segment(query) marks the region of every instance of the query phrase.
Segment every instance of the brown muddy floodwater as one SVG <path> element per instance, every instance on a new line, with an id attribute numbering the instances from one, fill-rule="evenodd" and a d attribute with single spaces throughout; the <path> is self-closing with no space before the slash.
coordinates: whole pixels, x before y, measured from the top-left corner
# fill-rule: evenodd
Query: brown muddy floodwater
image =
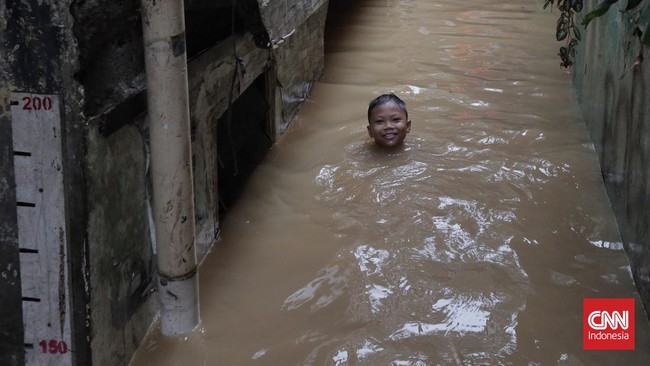
<path id="1" fill-rule="evenodd" d="M 325 73 L 291 127 L 252 176 L 244 194 L 223 221 L 221 241 L 200 268 L 202 329 L 180 339 L 162 338 L 156 329 L 143 343 L 131 365 L 645 365 L 650 361 L 650 332 L 631 278 L 629 267 L 602 184 L 597 159 L 577 107 L 569 76 L 560 66 L 554 34 L 557 11 L 542 10 L 543 0 L 502 1 L 357 0 L 329 11 Z M 582 351 L 582 302 L 584 297 L 637 297 L 636 351 Z M 366 132 L 366 106 L 372 98 L 391 90 L 406 100 L 413 125 L 403 150 L 389 154 L 373 149 Z"/>

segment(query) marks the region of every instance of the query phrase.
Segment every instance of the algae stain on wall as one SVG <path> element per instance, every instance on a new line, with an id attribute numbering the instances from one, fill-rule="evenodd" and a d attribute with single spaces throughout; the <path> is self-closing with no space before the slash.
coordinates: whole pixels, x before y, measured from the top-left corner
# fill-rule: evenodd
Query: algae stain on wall
<path id="1" fill-rule="evenodd" d="M 573 76 L 581 108 L 600 161 L 603 178 L 613 210 L 617 218 L 621 235 L 630 261 L 632 273 L 646 310 L 646 315 L 650 315 L 650 211 L 649 162 L 650 150 L 650 102 L 647 87 L 650 82 L 650 69 L 647 61 L 638 65 L 633 65 L 642 47 L 634 31 L 633 13 L 621 12 L 616 3 L 606 15 L 590 23 L 579 46 Z M 642 11 L 650 11 L 650 2 L 642 6 Z"/>
<path id="2" fill-rule="evenodd" d="M 103 352 L 94 352 L 93 362 L 97 364 L 125 364 L 128 360 L 128 356 L 135 348 L 148 327 L 147 323 L 155 313 L 155 296 L 150 298 L 154 285 L 153 278 L 155 271 L 153 254 L 150 245 L 149 227 L 146 208 L 147 204 L 144 142 L 139 130 L 134 126 L 125 126 L 107 139 L 100 136 L 96 128 L 90 129 L 88 137 L 88 185 L 89 207 L 88 234 L 89 247 L 93 261 L 90 268 L 91 296 L 91 306 L 93 319 L 92 336 L 92 348 Z"/>

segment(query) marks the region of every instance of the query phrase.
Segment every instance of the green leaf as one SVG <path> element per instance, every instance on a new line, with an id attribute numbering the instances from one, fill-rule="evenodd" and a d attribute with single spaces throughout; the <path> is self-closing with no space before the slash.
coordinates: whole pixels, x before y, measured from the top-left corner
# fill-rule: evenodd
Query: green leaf
<path id="1" fill-rule="evenodd" d="M 573 34 L 576 40 L 577 39 L 579 41 L 581 40 L 581 36 L 580 32 L 578 28 L 574 26 L 575 27 L 572 27 Z"/>
<path id="2" fill-rule="evenodd" d="M 569 18 L 567 17 L 563 14 L 558 20 L 556 30 L 556 37 L 557 41 L 560 41 L 566 38 L 568 34 L 569 26 Z"/>
<path id="3" fill-rule="evenodd" d="M 628 0 L 628 2 L 625 10 L 627 11 L 633 9 L 640 4 L 643 0 Z"/>
<path id="4" fill-rule="evenodd" d="M 571 6 L 576 12 L 580 12 L 582 10 L 583 6 L 583 1 L 581 0 L 572 0 L 571 5 Z"/>
<path id="5" fill-rule="evenodd" d="M 605 14 L 609 9 L 612 4 L 618 1 L 619 0 L 605 0 L 598 4 L 594 10 L 590 12 L 586 15 L 585 16 L 582 24 L 586 27 L 593 19 L 601 16 Z"/>

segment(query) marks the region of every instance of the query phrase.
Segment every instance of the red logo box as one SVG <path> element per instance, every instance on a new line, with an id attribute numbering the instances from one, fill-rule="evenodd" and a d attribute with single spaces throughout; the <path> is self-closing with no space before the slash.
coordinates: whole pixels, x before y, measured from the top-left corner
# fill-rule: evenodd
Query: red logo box
<path id="1" fill-rule="evenodd" d="M 583 301 L 583 346 L 584 350 L 635 350 L 635 334 L 634 330 L 635 320 L 634 311 L 635 307 L 634 302 L 634 298 L 585 298 Z"/>

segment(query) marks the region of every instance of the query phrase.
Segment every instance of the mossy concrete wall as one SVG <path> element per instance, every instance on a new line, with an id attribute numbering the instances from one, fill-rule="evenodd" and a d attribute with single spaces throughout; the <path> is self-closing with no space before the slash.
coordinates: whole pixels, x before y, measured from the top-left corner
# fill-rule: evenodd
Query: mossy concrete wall
<path id="1" fill-rule="evenodd" d="M 650 59 L 646 56 L 645 62 L 637 63 L 643 49 L 635 30 L 639 11 L 650 12 L 650 1 L 644 1 L 635 12 L 622 12 L 628 1 L 620 1 L 612 6 L 606 15 L 591 22 L 586 30 L 582 30 L 582 36 L 573 70 L 573 78 L 582 112 L 598 155 L 607 192 L 619 225 L 621 236 L 631 264 L 632 273 L 648 315 L 650 311 L 650 190 L 648 178 L 650 174 L 650 94 L 647 89 L 650 84 Z M 584 15 L 594 8 L 599 1 L 585 1 Z"/>
<path id="2" fill-rule="evenodd" d="M 87 304 L 89 294 L 86 279 L 86 218 L 83 171 L 85 147 L 85 132 L 86 122 L 83 116 L 83 91 L 74 76 L 78 68 L 78 51 L 77 42 L 72 31 L 74 20 L 69 10 L 73 0 L 50 1 L 34 0 L 0 0 L 0 266 L 3 272 L 0 283 L 0 365 L 22 365 L 28 353 L 38 349 L 38 339 L 25 339 L 22 330 L 23 323 L 22 319 L 20 277 L 24 275 L 17 261 L 19 257 L 19 242 L 16 218 L 16 182 L 14 173 L 12 132 L 13 128 L 10 105 L 11 93 L 18 92 L 55 95 L 61 100 L 61 119 L 62 165 L 64 172 L 64 185 L 66 228 L 63 240 L 67 252 L 59 257 L 60 263 L 67 264 L 66 286 L 70 289 L 67 300 L 75 306 L 68 312 L 59 307 L 61 322 L 68 322 L 74 330 L 71 341 L 75 346 L 74 353 L 68 352 L 66 357 L 79 364 L 87 363 L 90 358 L 90 350 L 87 338 L 90 321 Z M 65 293 L 59 289 L 59 306 Z M 38 253 L 43 256 L 52 253 Z"/>
<path id="3" fill-rule="evenodd" d="M 147 207 L 150 203 L 148 198 L 145 142 L 140 129 L 132 125 L 126 125 L 107 138 L 100 135 L 96 125 L 89 125 L 87 133 L 87 151 L 86 162 L 88 207 L 89 281 L 91 288 L 91 343 L 93 351 L 93 364 L 124 364 L 129 352 L 133 352 L 146 332 L 158 309 L 154 292 L 156 275 L 155 258 L 152 252 L 149 220 Z"/>

